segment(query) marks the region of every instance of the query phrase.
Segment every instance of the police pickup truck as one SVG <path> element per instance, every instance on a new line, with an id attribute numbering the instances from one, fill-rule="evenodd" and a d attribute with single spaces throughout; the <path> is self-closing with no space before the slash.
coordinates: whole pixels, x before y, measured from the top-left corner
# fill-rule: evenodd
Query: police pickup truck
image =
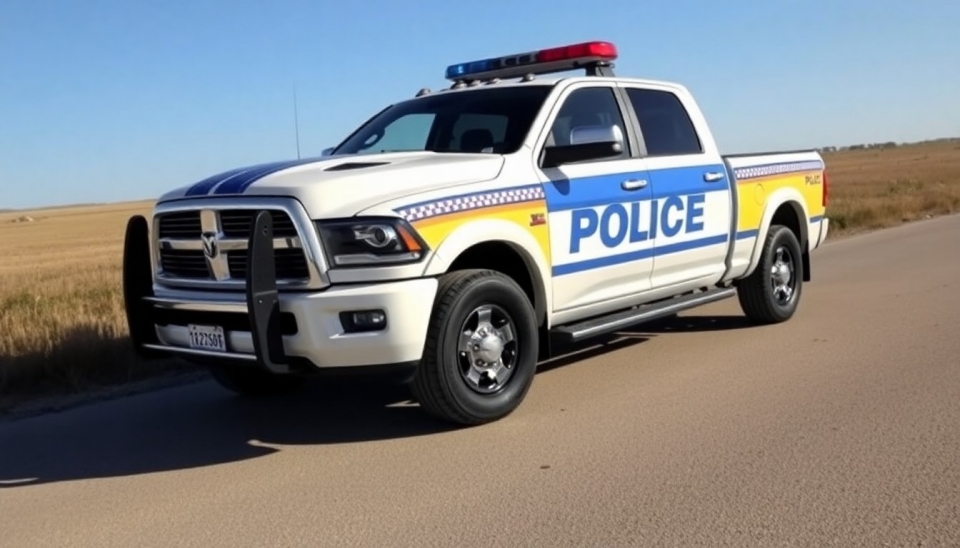
<path id="1" fill-rule="evenodd" d="M 128 220 L 124 253 L 124 294 L 131 339 L 143 357 L 181 356 L 204 364 L 220 384 L 241 394 L 280 393 L 298 384 L 309 372 L 400 371 L 423 410 L 462 425 L 499 420 L 517 408 L 530 388 L 538 362 L 560 347 L 736 295 L 745 315 L 756 323 L 784 322 L 794 314 L 811 271 L 810 254 L 826 237 L 827 177 L 817 151 L 721 156 L 698 104 L 682 85 L 614 76 L 615 46 L 608 42 L 590 42 L 452 65 L 445 72 L 450 85 L 385 107 L 321 157 L 244 167 L 220 173 L 160 197 L 149 220 L 139 215 Z"/>

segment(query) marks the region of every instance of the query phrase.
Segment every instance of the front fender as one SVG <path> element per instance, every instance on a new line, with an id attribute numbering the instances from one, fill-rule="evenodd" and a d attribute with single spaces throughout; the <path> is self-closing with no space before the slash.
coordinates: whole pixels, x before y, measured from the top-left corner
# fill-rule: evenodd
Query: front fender
<path id="1" fill-rule="evenodd" d="M 536 234 L 515 222 L 504 219 L 492 219 L 479 219 L 461 224 L 444 237 L 427 264 L 424 272 L 425 276 L 437 276 L 445 273 L 461 254 L 475 245 L 490 242 L 500 242 L 510 245 L 526 262 L 539 296 L 543 299 L 548 319 L 552 308 L 552 293 L 550 281 L 549 243 L 545 226 Z M 497 257 L 491 257 L 491 261 L 495 261 Z"/>

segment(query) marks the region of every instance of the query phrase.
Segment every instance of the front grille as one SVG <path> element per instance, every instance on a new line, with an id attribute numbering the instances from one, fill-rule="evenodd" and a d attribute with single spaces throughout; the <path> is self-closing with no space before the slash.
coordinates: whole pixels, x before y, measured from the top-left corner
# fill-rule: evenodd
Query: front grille
<path id="1" fill-rule="evenodd" d="M 202 231 L 200 215 L 200 211 L 190 211 L 192 212 L 173 213 L 165 215 L 160 218 L 158 233 L 160 238 L 179 239 L 199 239 L 201 235 Z"/>
<path id="2" fill-rule="evenodd" d="M 250 232 L 250 228 L 255 218 L 256 212 L 247 210 L 226 210 L 220 212 L 220 217 L 223 234 L 227 237 L 236 238 L 247 238 Z M 275 237 L 295 237 L 298 235 L 295 227 L 291 219 L 286 214 L 272 210 L 271 215 L 273 223 L 273 231 Z"/>
<path id="3" fill-rule="evenodd" d="M 199 239 L 202 233 L 202 227 L 199 211 L 186 212 L 167 214 L 160 218 L 159 229 L 159 237 L 173 239 Z M 225 237 L 234 238 L 247 238 L 252 224 L 255 218 L 256 212 L 249 210 L 224 210 L 219 212 L 220 217 L 221 229 Z M 273 229 L 275 237 L 297 237 L 297 232 L 292 220 L 284 212 L 272 211 Z"/>
<path id="4" fill-rule="evenodd" d="M 201 210 L 164 214 L 158 218 L 159 265 L 167 279 L 178 278 L 189 280 L 215 280 L 214 273 L 208 265 L 203 249 L 201 237 L 205 229 L 212 232 L 219 228 L 221 252 L 226 262 L 225 267 L 232 280 L 245 281 L 248 255 L 246 244 L 257 212 L 253 210 L 216 210 L 217 223 L 215 227 L 202 226 Z M 282 247 L 289 244 L 285 242 L 274 249 L 277 280 L 304 280 L 310 278 L 310 271 L 303 247 Z M 294 221 L 284 212 L 273 210 L 271 214 L 273 222 L 274 238 L 290 239 L 299 237 Z M 232 249 L 223 249 L 224 244 L 232 244 Z"/>
<path id="5" fill-rule="evenodd" d="M 301 249 L 274 249 L 277 278 L 289 278 L 293 279 L 309 277 L 309 271 L 305 257 Z M 228 253 L 228 263 L 231 276 L 235 278 L 245 279 L 246 273 L 248 254 L 245 249 L 244 251 L 233 251 Z"/>
<path id="6" fill-rule="evenodd" d="M 165 274 L 182 278 L 197 279 L 207 279 L 211 277 L 206 261 L 205 257 L 202 251 L 185 250 L 161 250 L 160 257 L 161 266 Z"/>

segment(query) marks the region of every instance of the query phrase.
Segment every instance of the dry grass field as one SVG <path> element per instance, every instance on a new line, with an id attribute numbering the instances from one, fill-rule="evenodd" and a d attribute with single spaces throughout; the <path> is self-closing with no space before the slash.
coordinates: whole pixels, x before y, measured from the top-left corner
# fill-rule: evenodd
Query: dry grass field
<path id="1" fill-rule="evenodd" d="M 148 376 L 168 367 L 188 367 L 178 362 L 145 365 L 135 360 L 127 344 L 120 279 L 122 240 L 128 216 L 150 211 L 151 202 L 55 209 L 0 214 L 0 406 L 41 393 L 81 391 L 96 385 L 119 383 Z M 831 185 L 831 199 L 827 214 L 832 220 L 832 236 L 895 225 L 907 221 L 960 211 L 960 139 L 910 145 L 893 148 L 825 153 Z M 21 216 L 30 216 L 33 222 L 14 222 Z"/>
<path id="2" fill-rule="evenodd" d="M 830 183 L 830 201 L 828 205 L 828 216 L 831 220 L 831 231 L 836 229 L 842 234 L 887 227 L 906 222 L 960 211 L 960 139 L 954 139 L 906 145 L 894 148 L 840 151 L 822 154 L 827 166 Z"/>
<path id="3" fill-rule="evenodd" d="M 120 275 L 123 236 L 127 219 L 130 215 L 149 212 L 153 202 L 62 208 L 0 214 L 0 373 L 0 409 L 18 399 L 40 393 L 79 391 L 96 384 L 111 384 L 144 377 L 169 364 L 141 364 L 135 360 L 127 344 Z M 28 217 L 31 222 L 19 222 Z"/>

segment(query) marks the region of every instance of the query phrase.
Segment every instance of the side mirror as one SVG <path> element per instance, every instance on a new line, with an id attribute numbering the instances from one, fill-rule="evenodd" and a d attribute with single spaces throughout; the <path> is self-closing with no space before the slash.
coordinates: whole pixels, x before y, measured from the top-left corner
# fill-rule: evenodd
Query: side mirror
<path id="1" fill-rule="evenodd" d="M 332 154 L 335 149 L 335 147 L 325 148 L 321 153 L 322 158 L 323 157 L 332 155 Z"/>
<path id="2" fill-rule="evenodd" d="M 623 150 L 623 134 L 619 127 L 615 125 L 608 126 L 584 126 L 574 127 L 570 133 L 570 144 L 550 147 L 545 147 L 542 163 L 543 168 L 554 167 L 569 163 L 613 157 L 621 154 Z"/>
<path id="3" fill-rule="evenodd" d="M 580 126 L 572 128 L 570 132 L 570 144 L 573 145 L 615 142 L 622 145 L 623 140 L 623 136 L 619 126 L 613 125 L 608 126 L 600 125 L 592 126 Z"/>

